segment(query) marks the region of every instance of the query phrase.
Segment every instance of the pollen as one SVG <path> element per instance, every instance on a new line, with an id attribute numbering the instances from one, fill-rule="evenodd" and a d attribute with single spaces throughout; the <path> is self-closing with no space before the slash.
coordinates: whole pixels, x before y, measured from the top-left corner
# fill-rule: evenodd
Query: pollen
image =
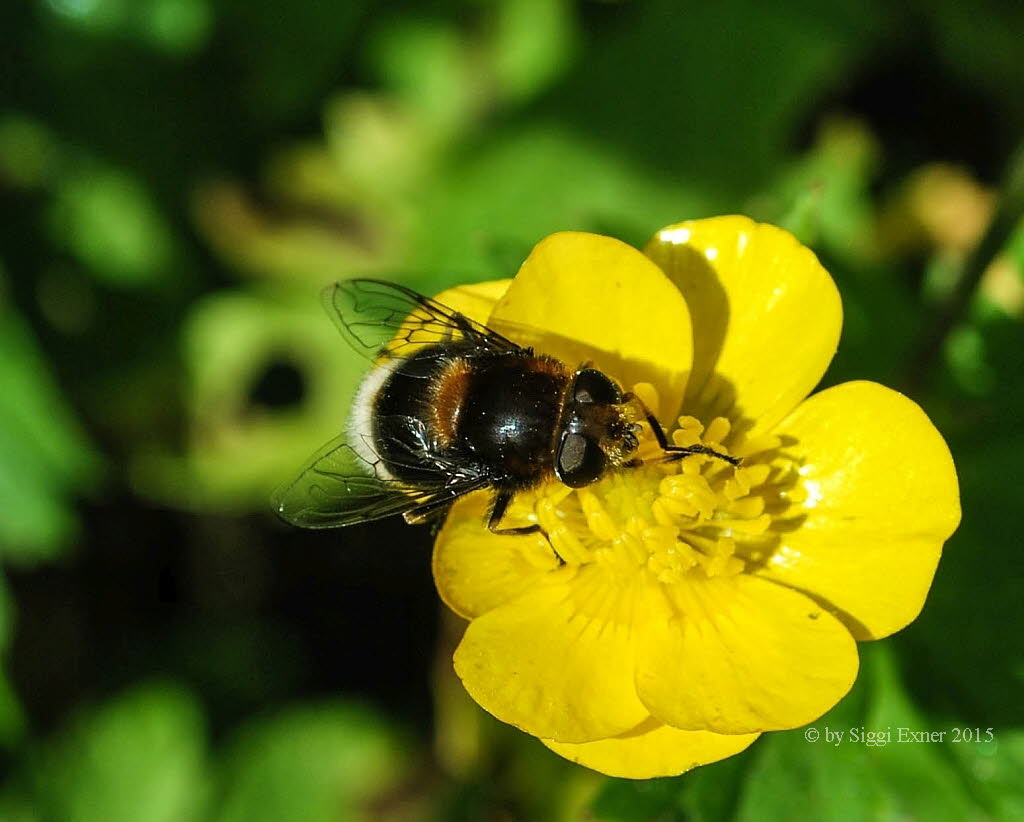
<path id="1" fill-rule="evenodd" d="M 764 562 L 771 552 L 773 513 L 787 509 L 794 499 L 786 490 L 792 483 L 778 467 L 779 439 L 772 437 L 742 440 L 736 451 L 729 451 L 733 425 L 722 416 L 705 425 L 692 416 L 679 417 L 671 435 L 676 446 L 705 445 L 724 455 L 743 457 L 740 467 L 710 455 L 694 454 L 674 462 L 666 462 L 651 432 L 644 427 L 638 452 L 643 465 L 612 472 L 593 485 L 573 490 L 555 481 L 518 497 L 511 515 L 541 525 L 557 555 L 570 567 L 598 563 L 626 579 L 638 575 L 669 585 L 689 577 L 706 578 L 738 575 Z M 633 387 L 651 409 L 658 407 L 658 398 L 650 384 Z"/>

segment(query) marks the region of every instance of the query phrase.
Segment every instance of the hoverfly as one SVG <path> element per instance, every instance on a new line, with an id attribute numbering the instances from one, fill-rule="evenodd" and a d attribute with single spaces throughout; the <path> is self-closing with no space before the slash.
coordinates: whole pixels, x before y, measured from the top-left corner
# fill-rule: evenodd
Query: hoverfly
<path id="1" fill-rule="evenodd" d="M 540 526 L 502 527 L 502 519 L 515 494 L 553 478 L 575 489 L 591 484 L 612 470 L 625 470 L 642 464 L 636 456 L 641 418 L 650 426 L 667 462 L 702 452 L 737 465 L 739 461 L 702 445 L 672 446 L 658 421 L 635 395 L 625 392 L 605 373 L 587 364 L 576 368 L 524 346 L 438 302 L 397 284 L 356 278 L 329 286 L 323 293 L 324 304 L 349 344 L 373 363 L 356 393 L 345 432 L 316 453 L 297 478 L 274 495 L 277 512 L 288 522 L 307 528 L 340 527 L 400 514 L 412 524 L 443 514 L 458 497 L 486 488 L 495 491 L 487 525 L 495 534 L 525 534 L 540 531 Z"/>

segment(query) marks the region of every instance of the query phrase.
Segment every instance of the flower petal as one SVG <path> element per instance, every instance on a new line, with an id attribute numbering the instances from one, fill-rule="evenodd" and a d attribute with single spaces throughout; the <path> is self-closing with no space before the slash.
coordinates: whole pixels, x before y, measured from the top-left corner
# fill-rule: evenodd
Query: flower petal
<path id="1" fill-rule="evenodd" d="M 775 430 L 785 441 L 796 441 L 784 450 L 801 465 L 798 476 L 809 497 L 796 512 L 807 517 L 798 528 L 781 533 L 781 544 L 760 574 L 821 597 L 855 620 L 850 626 L 858 639 L 880 638 L 902 628 L 917 616 L 928 592 L 944 541 L 953 533 L 960 520 L 958 485 L 953 461 L 944 440 L 921 409 L 905 396 L 875 383 L 853 382 L 833 387 L 808 399 Z"/>
<path id="2" fill-rule="evenodd" d="M 472 620 L 454 656 L 455 668 L 470 696 L 494 716 L 535 736 L 567 742 L 587 742 L 623 733 L 647 718 L 650 712 L 639 702 L 634 687 L 633 642 L 631 632 L 632 591 L 594 565 L 577 570 L 566 566 L 517 598 Z"/>
<path id="3" fill-rule="evenodd" d="M 492 533 L 483 525 L 489 510 L 489 493 L 476 493 L 456 502 L 435 542 L 433 557 L 433 570 L 436 587 L 442 599 L 453 611 L 468 619 L 478 616 L 518 596 L 539 582 L 544 575 L 558 567 L 558 560 L 549 543 L 542 535 L 501 536 Z"/>
<path id="4" fill-rule="evenodd" d="M 591 360 L 627 387 L 643 381 L 653 383 L 663 397 L 682 397 L 692 360 L 692 336 L 689 313 L 682 295 L 656 266 L 637 250 L 606 236 L 564 231 L 542 240 L 532 251 L 491 316 L 491 326 L 513 339 L 559 358 L 572 366 Z"/>
<path id="5" fill-rule="evenodd" d="M 679 775 L 697 766 L 717 761 L 739 753 L 755 741 L 760 734 L 725 735 L 702 731 L 684 731 L 670 727 L 650 718 L 638 727 L 618 736 L 592 742 L 578 744 L 541 740 L 549 749 L 574 762 L 610 776 L 639 779 Z"/>
<path id="6" fill-rule="evenodd" d="M 749 575 L 687 581 L 664 590 L 669 604 L 650 601 L 658 591 L 648 595 L 647 621 L 638 627 L 637 693 L 656 718 L 677 728 L 735 734 L 797 727 L 818 718 L 848 691 L 856 676 L 858 661 L 855 642 L 841 622 L 801 593 Z"/>
<path id="7" fill-rule="evenodd" d="M 660 231 L 644 249 L 678 287 L 688 303 L 694 326 L 694 366 L 687 388 L 684 412 L 702 418 L 705 423 L 715 416 L 727 416 L 750 436 L 770 429 L 801 401 L 821 379 L 837 347 L 842 323 L 842 308 L 835 284 L 813 254 L 786 231 L 736 215 L 680 223 Z"/>
<path id="8" fill-rule="evenodd" d="M 437 302 L 461 313 L 474 321 L 486 325 L 494 307 L 508 289 L 512 279 L 504 279 L 456 286 L 442 292 L 434 297 Z"/>

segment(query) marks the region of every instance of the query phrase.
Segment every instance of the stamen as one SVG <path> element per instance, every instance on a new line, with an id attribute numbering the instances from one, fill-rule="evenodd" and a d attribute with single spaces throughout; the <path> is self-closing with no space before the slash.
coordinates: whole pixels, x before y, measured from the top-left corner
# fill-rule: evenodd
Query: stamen
<path id="1" fill-rule="evenodd" d="M 704 433 L 703 438 L 706 444 L 714 448 L 720 444 L 728 435 L 731 429 L 731 423 L 726 419 L 722 417 L 718 417 L 713 420 Z"/>
<path id="2" fill-rule="evenodd" d="M 526 518 L 539 523 L 562 559 L 569 567 L 597 563 L 627 585 L 643 576 L 669 586 L 695 574 L 705 577 L 737 575 L 756 567 L 769 559 L 778 540 L 772 525 L 781 527 L 803 491 L 796 468 L 778 464 L 779 438 L 765 435 L 748 439 L 734 435 L 732 423 L 724 417 L 713 418 L 706 426 L 693 416 L 682 416 L 669 434 L 670 441 L 679 446 L 704 445 L 725 456 L 743 456 L 740 467 L 708 454 L 691 454 L 671 463 L 656 459 L 660 451 L 647 425 L 642 425 L 639 455 L 652 457 L 642 465 L 614 471 L 589 487 L 574 490 L 554 481 L 535 493 L 521 494 L 512 507 L 528 506 Z M 650 410 L 657 409 L 659 397 L 653 386 L 638 383 L 632 390 Z M 739 441 L 738 450 L 731 449 L 733 438 Z"/>
<path id="3" fill-rule="evenodd" d="M 578 491 L 579 500 L 589 528 L 599 540 L 610 541 L 614 540 L 619 531 L 618 527 L 603 506 L 595 494 L 584 488 Z"/>
<path id="4" fill-rule="evenodd" d="M 660 397 L 655 387 L 651 383 L 642 382 L 634 385 L 633 392 L 641 401 L 646 407 L 652 413 L 657 417 L 660 409 Z"/>

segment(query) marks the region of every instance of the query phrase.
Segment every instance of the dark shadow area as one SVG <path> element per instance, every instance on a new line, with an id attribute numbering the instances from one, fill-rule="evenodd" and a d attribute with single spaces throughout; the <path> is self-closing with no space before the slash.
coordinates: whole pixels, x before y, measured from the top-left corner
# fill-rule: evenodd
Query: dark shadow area
<path id="1" fill-rule="evenodd" d="M 430 531 L 395 519 L 341 530 L 306 532 L 276 524 L 269 515 L 240 518 L 199 517 L 137 506 L 124 499 L 84 511 L 88 535 L 76 557 L 59 566 L 11 572 L 10 586 L 20 605 L 19 628 L 10 656 L 10 669 L 34 730 L 46 733 L 60 725 L 78 704 L 94 704 L 140 679 L 162 678 L 182 680 L 200 692 L 216 732 L 277 705 L 342 695 L 363 698 L 425 734 L 431 723 L 431 698 L 428 688 L 438 609 L 430 573 Z"/>
<path id="2" fill-rule="evenodd" d="M 306 394 L 307 388 L 305 378 L 301 369 L 295 364 L 283 358 L 271 358 L 253 381 L 249 391 L 248 404 L 276 410 L 281 410 L 300 406 Z"/>

